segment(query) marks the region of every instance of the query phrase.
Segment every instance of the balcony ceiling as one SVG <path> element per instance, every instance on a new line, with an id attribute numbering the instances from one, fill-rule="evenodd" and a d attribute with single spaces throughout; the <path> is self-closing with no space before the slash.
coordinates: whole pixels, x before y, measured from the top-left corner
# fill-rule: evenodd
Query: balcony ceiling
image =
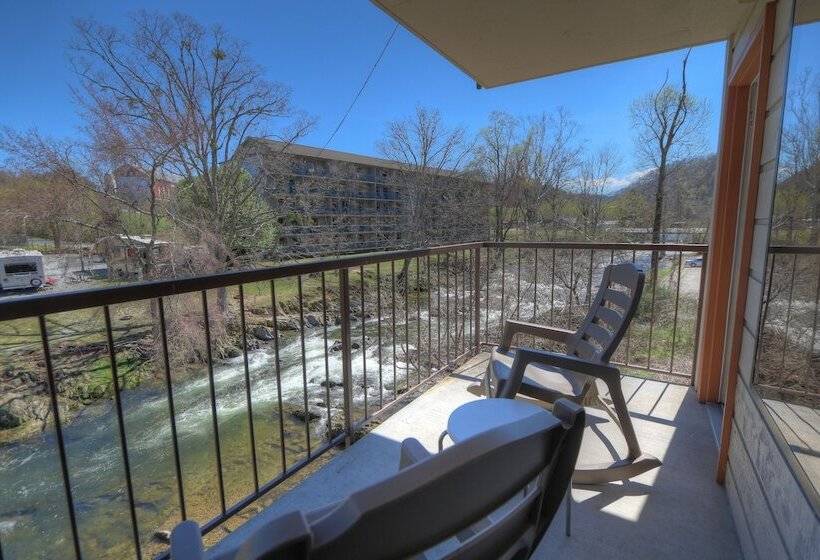
<path id="1" fill-rule="evenodd" d="M 745 22 L 753 9 L 754 1 L 746 0 L 455 0 L 372 0 L 382 9 L 475 80 L 481 87 L 494 87 L 583 68 L 726 39 Z"/>

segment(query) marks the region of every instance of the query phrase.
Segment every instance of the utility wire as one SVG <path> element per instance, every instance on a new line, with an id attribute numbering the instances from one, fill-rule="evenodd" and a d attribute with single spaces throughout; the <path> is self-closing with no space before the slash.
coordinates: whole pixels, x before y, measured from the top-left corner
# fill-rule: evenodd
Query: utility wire
<path id="1" fill-rule="evenodd" d="M 361 86 L 356 94 L 333 132 L 325 143 L 320 153 L 324 151 L 343 125 L 368 83 L 394 37 L 398 28 L 398 23 L 396 23 L 393 28 L 376 60 L 370 69 Z"/>

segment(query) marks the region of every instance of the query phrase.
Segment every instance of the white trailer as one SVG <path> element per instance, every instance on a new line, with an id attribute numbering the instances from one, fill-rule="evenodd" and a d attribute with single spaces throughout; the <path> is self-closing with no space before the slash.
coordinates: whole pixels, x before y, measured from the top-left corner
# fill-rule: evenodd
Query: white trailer
<path id="1" fill-rule="evenodd" d="M 38 289 L 43 286 L 45 279 L 44 273 L 43 256 L 39 251 L 30 251 L 19 249 L 0 251 L 0 290 L 13 290 Z"/>

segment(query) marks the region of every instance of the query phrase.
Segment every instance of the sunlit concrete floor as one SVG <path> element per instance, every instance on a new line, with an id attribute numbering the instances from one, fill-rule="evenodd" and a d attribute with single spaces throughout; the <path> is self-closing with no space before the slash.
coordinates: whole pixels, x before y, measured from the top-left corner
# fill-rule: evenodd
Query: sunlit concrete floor
<path id="1" fill-rule="evenodd" d="M 626 482 L 592 486 L 575 486 L 572 491 L 572 536 L 565 536 L 564 510 L 557 514 L 549 530 L 535 552 L 533 558 L 604 558 L 608 560 L 641 558 L 722 559 L 742 558 L 725 491 L 713 480 L 717 450 L 705 408 L 697 402 L 694 392 L 690 387 L 625 376 L 622 382 L 642 450 L 661 458 L 663 466 Z M 293 509 L 311 510 L 342 499 L 351 492 L 395 473 L 398 467 L 400 442 L 407 437 L 415 437 L 431 451 L 437 450 L 437 442 L 451 412 L 461 404 L 481 397 L 481 380 L 486 370 L 487 354 L 480 354 L 387 419 L 354 445 L 340 454 L 214 547 L 214 551 L 231 547 L 266 520 Z M 590 408 L 579 463 L 600 463 L 625 450 L 625 444 L 617 428 L 601 410 Z"/>

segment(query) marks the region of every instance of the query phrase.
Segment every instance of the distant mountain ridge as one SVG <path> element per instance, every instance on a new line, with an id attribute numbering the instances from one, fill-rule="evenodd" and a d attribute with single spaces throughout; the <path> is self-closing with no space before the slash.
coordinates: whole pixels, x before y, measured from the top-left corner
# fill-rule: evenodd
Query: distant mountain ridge
<path id="1" fill-rule="evenodd" d="M 717 165 L 716 153 L 680 161 L 669 166 L 664 192 L 664 220 L 667 225 L 674 223 L 682 223 L 686 225 L 701 226 L 708 222 L 711 211 Z M 609 195 L 610 203 L 633 203 L 638 196 L 649 208 L 654 208 L 657 176 L 657 169 L 646 173 L 625 187 Z"/>

